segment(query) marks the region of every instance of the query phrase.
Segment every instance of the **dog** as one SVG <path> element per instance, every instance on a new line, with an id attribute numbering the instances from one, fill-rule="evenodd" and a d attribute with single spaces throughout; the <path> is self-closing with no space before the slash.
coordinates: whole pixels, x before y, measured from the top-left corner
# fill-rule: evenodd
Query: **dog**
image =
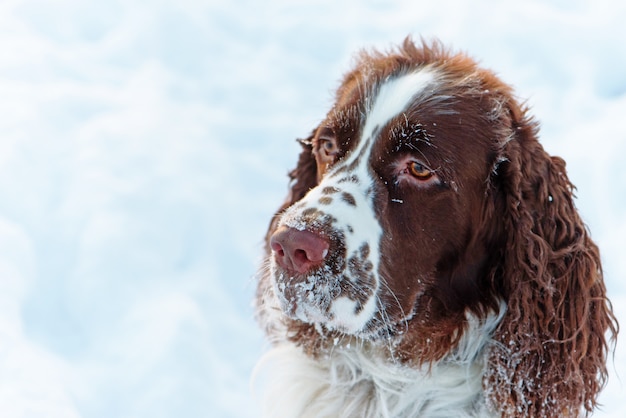
<path id="1" fill-rule="evenodd" d="M 571 417 L 591 414 L 607 378 L 605 359 L 619 327 L 606 295 L 599 252 L 573 203 L 573 188 L 561 158 L 548 155 L 538 140 L 538 124 L 508 86 L 465 54 L 451 52 L 439 42 L 415 42 L 409 38 L 391 51 L 362 51 L 338 88 L 332 108 L 302 144 L 296 168 L 290 172 L 290 193 L 272 220 L 267 234 L 264 263 L 259 272 L 255 304 L 258 320 L 273 346 L 262 362 L 269 377 L 264 414 L 273 417 Z"/>

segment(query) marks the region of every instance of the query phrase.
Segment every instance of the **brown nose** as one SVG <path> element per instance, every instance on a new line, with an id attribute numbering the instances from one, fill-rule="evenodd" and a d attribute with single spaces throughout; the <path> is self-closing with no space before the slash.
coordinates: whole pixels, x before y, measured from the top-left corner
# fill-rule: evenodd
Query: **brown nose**
<path id="1" fill-rule="evenodd" d="M 322 262 L 328 252 L 329 244 L 327 240 L 312 232 L 283 226 L 277 229 L 270 238 L 270 246 L 274 253 L 275 259 L 280 266 L 287 270 L 303 274 L 307 272 Z"/>

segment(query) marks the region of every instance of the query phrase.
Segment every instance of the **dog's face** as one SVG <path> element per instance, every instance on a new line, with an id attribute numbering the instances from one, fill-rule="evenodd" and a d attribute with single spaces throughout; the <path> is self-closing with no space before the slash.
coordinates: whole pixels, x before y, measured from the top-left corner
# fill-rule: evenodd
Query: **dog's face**
<path id="1" fill-rule="evenodd" d="M 485 241 L 486 232 L 482 230 L 484 200 L 489 198 L 490 176 L 498 161 L 498 147 L 505 130 L 503 112 L 496 86 L 490 85 L 490 79 L 440 66 L 419 66 L 388 73 L 383 69 L 351 73 L 339 89 L 336 103 L 310 139 L 318 184 L 283 213 L 270 240 L 272 282 L 282 310 L 291 318 L 365 338 L 384 338 L 441 311 L 458 312 L 481 298 L 478 285 L 491 243 Z"/>

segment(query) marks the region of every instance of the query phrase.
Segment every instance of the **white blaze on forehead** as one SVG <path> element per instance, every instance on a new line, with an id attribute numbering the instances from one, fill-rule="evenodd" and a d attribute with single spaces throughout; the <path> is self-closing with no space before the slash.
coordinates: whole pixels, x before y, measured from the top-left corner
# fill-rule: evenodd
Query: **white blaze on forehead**
<path id="1" fill-rule="evenodd" d="M 375 139 L 373 135 L 376 128 L 381 128 L 392 119 L 405 111 L 410 104 L 421 96 L 426 96 L 430 95 L 436 82 L 436 72 L 429 68 L 422 68 L 413 72 L 388 79 L 380 84 L 376 95 L 371 104 L 365 111 L 364 127 L 357 147 L 340 166 L 349 165 L 362 154 L 359 166 L 352 172 L 358 176 L 360 184 L 345 183 L 340 185 L 335 183 L 339 178 L 332 176 L 327 176 L 318 189 L 318 194 L 324 186 L 336 186 L 340 189 L 349 193 L 355 198 L 359 214 L 354 214 L 354 208 L 346 206 L 333 207 L 333 215 L 350 223 L 354 230 L 354 234 L 347 234 L 347 248 L 359 247 L 363 242 L 369 242 L 372 250 L 370 257 L 376 272 L 378 267 L 378 243 L 382 231 L 374 213 L 372 196 L 368 196 L 363 192 L 371 187 L 373 180 L 368 170 L 369 158 Z M 371 209 L 366 214 L 365 208 Z"/>
<path id="2" fill-rule="evenodd" d="M 413 72 L 390 79 L 381 83 L 377 95 L 369 108 L 365 110 L 365 122 L 358 147 L 353 151 L 348 163 L 351 162 L 361 154 L 364 147 L 369 144 L 369 148 L 363 156 L 365 160 L 369 155 L 374 140 L 373 135 L 376 128 L 381 128 L 407 108 L 409 104 L 420 96 L 427 96 L 432 89 L 436 81 L 436 74 L 431 68 L 422 68 Z"/>

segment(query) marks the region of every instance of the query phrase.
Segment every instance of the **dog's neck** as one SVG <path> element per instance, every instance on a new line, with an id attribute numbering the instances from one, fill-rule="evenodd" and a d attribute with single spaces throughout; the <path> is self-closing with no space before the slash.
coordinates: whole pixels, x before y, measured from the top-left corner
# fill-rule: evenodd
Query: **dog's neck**
<path id="1" fill-rule="evenodd" d="M 424 417 L 485 417 L 490 415 L 486 408 L 482 384 L 486 358 L 486 350 L 491 341 L 490 337 L 503 312 L 497 316 L 491 316 L 485 321 L 479 321 L 473 318 L 468 319 L 468 328 L 456 349 L 440 361 L 419 366 L 398 363 L 383 353 L 389 350 L 378 350 L 370 344 L 353 340 L 349 343 L 338 341 L 329 352 L 317 357 L 306 356 L 300 347 L 288 342 L 277 345 L 267 354 L 258 366 L 262 376 L 256 383 L 264 386 L 264 416 L 277 418 L 314 417 Z"/>

